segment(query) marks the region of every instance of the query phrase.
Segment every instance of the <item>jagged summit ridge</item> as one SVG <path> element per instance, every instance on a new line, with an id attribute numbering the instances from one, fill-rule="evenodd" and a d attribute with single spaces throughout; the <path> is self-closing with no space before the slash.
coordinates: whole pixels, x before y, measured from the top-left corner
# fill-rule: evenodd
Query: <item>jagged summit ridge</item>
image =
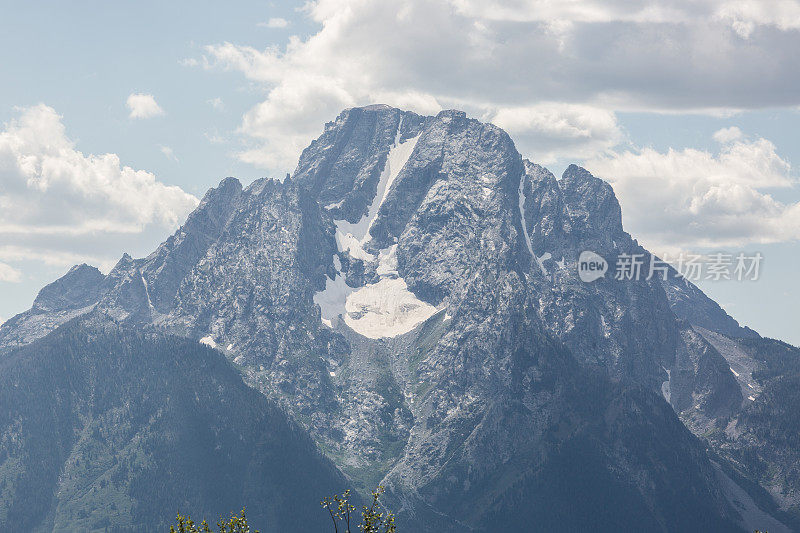
<path id="1" fill-rule="evenodd" d="M 524 494 L 538 494 L 557 479 L 550 476 L 594 450 L 593 461 L 581 465 L 606 481 L 602 508 L 619 508 L 627 500 L 628 519 L 670 530 L 687 525 L 681 506 L 696 506 L 693 516 L 705 516 L 708 530 L 727 530 L 738 518 L 714 480 L 716 474 L 701 444 L 680 425 L 676 412 L 696 431 L 735 415 L 743 402 L 740 385 L 727 369 L 727 356 L 693 328 L 692 317 L 701 317 L 705 329 L 727 336 L 738 331 L 736 322 L 694 287 L 672 298 L 671 286 L 656 279 L 633 283 L 602 279 L 587 285 L 578 278 L 574 263 L 583 249 L 608 254 L 647 253 L 623 228 L 620 207 L 609 185 L 577 166 L 570 166 L 559 181 L 543 167 L 523 159 L 505 131 L 452 110 L 427 117 L 385 106 L 345 109 L 301 155 L 296 171 L 287 181 L 259 180 L 245 187 L 230 177 L 209 192 L 180 229 L 145 259 L 122 258 L 89 306 L 64 311 L 32 310 L 0 328 L 0 351 L 43 335 L 75 315 L 107 316 L 122 326 L 158 328 L 214 346 L 241 369 L 247 382 L 285 407 L 361 490 L 386 482 L 397 501 L 407 504 L 406 520 L 444 520 L 443 531 L 455 528 L 453 517 L 471 514 L 479 529 L 496 522 L 495 512 L 515 517 L 513 503 Z M 498 508 L 464 509 L 459 502 L 496 501 Z M 544 520 L 535 507 L 525 520 Z M 662 398 L 662 389 L 670 391 L 671 411 Z M 650 443 L 647 454 L 636 443 L 643 439 Z M 674 498 L 657 493 L 666 486 Z M 580 471 L 571 480 L 582 487 Z M 597 490 L 581 495 L 591 502 Z"/>
<path id="2" fill-rule="evenodd" d="M 101 284 L 95 300 L 82 307 L 84 313 L 101 300 L 101 308 L 119 320 L 159 323 L 197 338 L 221 336 L 220 345 L 245 346 L 217 314 L 239 296 L 219 294 L 219 289 L 204 287 L 205 299 L 201 301 L 196 282 L 208 283 L 209 268 L 229 277 L 234 264 L 244 266 L 242 291 L 251 282 L 260 287 L 253 274 L 263 268 L 268 279 L 274 275 L 275 258 L 282 257 L 279 263 L 304 273 L 285 284 L 303 294 L 303 313 L 320 316 L 310 327 L 332 327 L 339 316 L 351 328 L 374 338 L 408 333 L 439 310 L 448 310 L 488 267 L 522 271 L 540 296 L 539 317 L 549 330 L 576 351 L 617 373 L 616 368 L 634 369 L 638 379 L 654 387 L 674 365 L 679 335 L 672 312 L 703 308 L 703 327 L 720 323 L 728 334 L 736 322 L 696 290 L 683 291 L 678 299 L 672 282 L 664 289 L 658 281 L 626 287 L 601 282 L 585 287 L 576 279 L 574 265 L 581 250 L 617 253 L 643 251 L 622 228 L 621 209 L 609 184 L 572 164 L 559 181 L 544 168 L 522 159 L 509 136 L 496 126 L 479 122 L 456 110 L 425 117 L 382 105 L 344 110 L 305 151 L 290 181 L 258 180 L 245 188 L 234 178 L 227 178 L 208 193 L 183 226 L 148 257 L 137 261 L 125 255 Z M 583 331 L 612 328 L 599 351 Z M 58 325 L 59 320 L 32 321 L 40 335 Z M 289 248 L 257 265 L 265 250 L 289 244 Z M 613 308 L 639 309 L 633 322 Z M 264 240 L 240 239 L 245 231 L 263 232 Z M 259 313 L 251 290 L 243 309 Z M 574 316 L 574 310 L 583 308 L 606 310 Z M 313 233 L 313 253 L 303 245 Z M 297 217 L 287 226 L 285 216 L 291 211 Z M 290 211 L 266 205 L 277 201 Z M 263 305 L 275 305 L 274 294 Z M 208 300 L 219 302 L 210 310 Z"/>
<path id="3" fill-rule="evenodd" d="M 509 136 L 496 126 L 479 122 L 456 110 L 427 117 L 381 105 L 344 110 L 305 151 L 290 181 L 259 180 L 244 189 L 236 178 L 227 178 L 208 193 L 183 226 L 148 257 L 137 261 L 125 255 L 81 308 L 84 313 L 102 301 L 101 308 L 119 320 L 160 323 L 198 338 L 230 335 L 215 314 L 223 309 L 206 311 L 209 302 L 196 300 L 196 281 L 206 278 L 209 268 L 230 272 L 232 263 L 247 266 L 243 279 L 251 279 L 264 249 L 291 244 L 280 263 L 304 272 L 287 284 L 303 293 L 303 309 L 311 316 L 320 313 L 319 326 L 331 326 L 338 317 L 369 336 L 395 336 L 409 331 L 434 314 L 456 303 L 464 289 L 490 268 L 522 269 L 528 281 L 542 294 L 539 316 L 553 334 L 610 369 L 635 367 L 638 378 L 652 386 L 663 381 L 664 369 L 671 370 L 679 335 L 671 315 L 701 316 L 692 309 L 702 309 L 702 326 L 720 324 L 726 334 L 738 329 L 736 322 L 694 288 L 679 293 L 672 282 L 620 287 L 601 281 L 589 287 L 577 282 L 574 265 L 581 250 L 617 253 L 643 251 L 622 228 L 621 209 L 610 185 L 572 164 L 559 181 L 544 168 L 522 159 Z M 621 335 L 608 334 L 600 351 L 574 333 L 610 327 Z M 60 323 L 59 319 L 42 321 L 39 310 L 26 338 L 44 334 Z M 633 323 L 608 306 L 610 301 L 621 307 L 641 306 Z M 247 227 L 265 236 L 258 249 L 240 237 Z M 574 310 L 582 307 L 607 310 L 573 317 Z M 274 275 L 275 255 L 263 265 L 267 277 Z M 586 299 L 590 293 L 606 302 L 601 306 Z M 284 217 L 290 211 L 298 217 L 287 227 Z M 302 245 L 314 234 L 313 253 Z M 289 211 L 264 204 L 284 202 Z M 265 225 L 262 216 L 269 211 L 273 221 Z M 244 308 L 253 311 L 252 292 Z M 243 344 L 233 337 L 222 346 Z M 228 305 L 230 298 L 222 297 L 218 306 Z M 0 347 L 8 335 L 0 329 Z M 214 288 L 203 289 L 213 301 Z"/>

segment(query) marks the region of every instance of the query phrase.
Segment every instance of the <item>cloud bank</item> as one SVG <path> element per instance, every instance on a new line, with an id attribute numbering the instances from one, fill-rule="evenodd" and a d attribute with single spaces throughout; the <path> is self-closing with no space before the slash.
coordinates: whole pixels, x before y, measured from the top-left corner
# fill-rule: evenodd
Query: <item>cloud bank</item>
<path id="1" fill-rule="evenodd" d="M 691 248 L 733 247 L 756 243 L 773 243 L 800 239 L 800 203 L 791 204 L 776 200 L 770 191 L 798 186 L 790 174 L 790 164 L 778 155 L 773 143 L 763 138 L 747 139 L 738 128 L 725 128 L 712 136 L 721 145 L 716 153 L 693 149 L 658 151 L 648 148 L 609 154 L 585 162 L 587 169 L 611 183 L 622 205 L 626 229 L 639 237 L 655 252 L 673 251 L 676 247 Z"/>
<path id="2" fill-rule="evenodd" d="M 371 0 L 320 0 L 306 4 L 305 13 L 321 29 L 307 38 L 290 37 L 285 46 L 260 49 L 249 44 L 227 42 L 206 46 L 202 63 L 208 68 L 234 70 L 265 87 L 267 97 L 244 116 L 241 131 L 252 145 L 240 154 L 242 160 L 261 167 L 285 171 L 293 166 L 300 150 L 320 131 L 321 125 L 344 107 L 379 102 L 430 114 L 444 107 L 458 107 L 483 118 L 514 123 L 522 152 L 539 161 L 599 152 L 621 137 L 614 111 L 715 112 L 800 104 L 800 93 L 791 89 L 800 83 L 800 63 L 794 51 L 800 46 L 800 2 L 793 0 L 774 2 L 730 0 L 590 1 L 536 0 L 479 1 L 473 0 L 382 2 Z M 559 125 L 551 138 L 546 120 Z"/>
<path id="3" fill-rule="evenodd" d="M 133 246 L 138 242 L 160 236 L 179 225 L 199 201 L 176 186 L 168 186 L 158 181 L 153 174 L 122 165 L 116 154 L 88 155 L 81 153 L 67 136 L 61 118 L 53 108 L 41 104 L 20 110 L 18 117 L 6 124 L 0 132 L 0 243 L 0 261 L 11 265 L 11 270 L 0 265 L 0 280 L 13 281 L 20 279 L 13 274 L 15 262 L 36 261 L 65 266 L 87 259 L 108 263 L 107 253 L 121 253 L 126 245 Z"/>

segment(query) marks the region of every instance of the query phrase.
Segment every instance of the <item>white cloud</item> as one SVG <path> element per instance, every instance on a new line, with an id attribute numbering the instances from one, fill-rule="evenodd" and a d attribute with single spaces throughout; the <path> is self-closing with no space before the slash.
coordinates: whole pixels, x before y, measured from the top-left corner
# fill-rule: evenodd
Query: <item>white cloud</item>
<path id="1" fill-rule="evenodd" d="M 600 23 L 616 21 L 647 22 L 674 22 L 684 20 L 686 8 L 692 8 L 689 2 L 645 1 L 632 3 L 621 0 L 612 1 L 594 0 L 539 0 L 523 1 L 449 0 L 461 15 L 490 19 L 521 22 L 540 21 L 561 21 L 591 23 Z M 696 8 L 704 2 L 698 2 Z"/>
<path id="2" fill-rule="evenodd" d="M 265 27 L 274 29 L 285 28 L 290 24 L 286 19 L 278 17 L 273 17 L 275 18 L 271 18 L 266 22 L 261 22 L 256 25 L 261 27 Z"/>
<path id="3" fill-rule="evenodd" d="M 737 0 L 588 1 L 538 0 L 477 1 L 473 0 L 379 2 L 364 0 L 320 0 L 307 4 L 303 11 L 320 29 L 306 39 L 291 35 L 284 46 L 261 49 L 240 42 L 206 46 L 202 64 L 206 67 L 240 71 L 249 80 L 265 85 L 267 97 L 244 116 L 240 131 L 250 144 L 240 155 L 243 160 L 276 170 L 291 170 L 301 149 L 344 107 L 382 102 L 428 114 L 447 106 L 517 126 L 514 134 L 528 153 L 546 159 L 567 155 L 573 158 L 604 151 L 621 138 L 614 114 L 619 111 L 696 111 L 720 113 L 755 107 L 799 105 L 800 93 L 785 90 L 800 83 L 794 50 L 800 47 L 800 19 L 793 16 L 798 1 L 788 0 L 758 8 Z M 746 40 L 739 29 L 743 23 L 753 27 Z M 543 124 L 547 116 L 562 126 Z M 512 116 L 519 109 L 525 118 Z"/>
<path id="4" fill-rule="evenodd" d="M 119 257 L 106 257 L 73 251 L 62 250 L 52 246 L 38 246 L 34 246 L 26 245 L 6 245 L 0 246 L 0 261 L 21 263 L 27 261 L 32 261 L 53 267 L 71 266 L 83 262 L 96 266 L 102 270 L 110 268 Z M 67 246 L 74 245 L 74 241 L 67 244 Z"/>
<path id="5" fill-rule="evenodd" d="M 713 134 L 713 139 L 717 142 L 723 144 L 731 143 L 731 142 L 739 140 L 743 137 L 743 134 L 739 128 L 734 126 L 735 127 L 724 128 L 717 131 Z"/>
<path id="6" fill-rule="evenodd" d="M 450 0 L 451 4 L 461 13 L 467 16 L 522 22 L 539 21 L 546 22 L 599 23 L 619 22 L 683 24 L 712 20 L 722 21 L 743 37 L 749 37 L 757 27 L 774 27 L 783 31 L 800 28 L 800 3 L 796 0 L 648 0 L 636 2 L 625 0 L 527 0 L 504 1 L 468 0 Z"/>
<path id="7" fill-rule="evenodd" d="M 210 99 L 206 102 L 209 104 L 216 110 L 220 111 L 224 109 L 224 103 L 221 97 L 216 97 L 211 99 Z"/>
<path id="8" fill-rule="evenodd" d="M 0 262 L 0 282 L 9 282 L 16 283 L 21 281 L 21 273 L 20 271 L 5 263 Z M 0 324 L 2 321 L 0 319 Z"/>
<path id="9" fill-rule="evenodd" d="M 150 118 L 164 114 L 163 110 L 157 103 L 153 95 L 140 93 L 133 93 L 128 96 L 126 103 L 130 111 L 129 118 L 138 119 Z"/>
<path id="10" fill-rule="evenodd" d="M 720 19 L 729 23 L 736 33 L 742 38 L 749 39 L 758 26 L 775 27 L 783 31 L 800 29 L 800 3 L 795 0 L 773 0 L 769 1 L 761 0 L 732 0 L 720 2 L 715 14 Z"/>
<path id="11" fill-rule="evenodd" d="M 179 160 L 178 159 L 174 153 L 174 151 L 171 147 L 162 145 L 161 147 L 160 145 L 160 150 L 164 156 L 165 156 L 169 159 L 177 162 Z"/>
<path id="12" fill-rule="evenodd" d="M 621 141 L 623 136 L 614 113 L 591 106 L 559 103 L 547 103 L 523 107 L 505 107 L 489 113 L 484 117 L 508 132 L 512 137 L 520 150 L 528 157 L 542 164 L 550 164 L 560 158 L 583 159 L 611 149 Z"/>
<path id="13" fill-rule="evenodd" d="M 21 110 L 19 116 L 0 129 L 0 243 L 0 260 L 12 263 L 30 260 L 43 261 L 49 264 L 79 262 L 81 258 L 109 260 L 109 255 L 140 249 L 145 242 L 150 247 L 179 225 L 199 201 L 178 187 L 163 184 L 151 173 L 122 165 L 116 154 L 88 155 L 81 153 L 67 136 L 60 116 L 51 107 L 41 104 Z"/>
<path id="14" fill-rule="evenodd" d="M 607 154 L 586 162 L 586 168 L 611 183 L 620 200 L 627 230 L 639 237 L 654 251 L 732 246 L 800 240 L 800 203 L 788 204 L 777 200 L 765 190 L 772 188 L 793 188 L 798 186 L 790 175 L 790 164 L 777 154 L 774 144 L 764 138 L 746 139 L 737 128 L 717 131 L 714 137 L 723 143 L 718 154 L 694 149 L 657 151 L 650 148 Z"/>

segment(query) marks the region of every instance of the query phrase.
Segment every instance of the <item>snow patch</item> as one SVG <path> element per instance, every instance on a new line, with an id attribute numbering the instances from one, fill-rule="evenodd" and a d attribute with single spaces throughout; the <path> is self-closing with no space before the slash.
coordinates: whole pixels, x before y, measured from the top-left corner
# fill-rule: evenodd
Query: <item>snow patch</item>
<path id="1" fill-rule="evenodd" d="M 347 298 L 355 289 L 347 285 L 344 277 L 338 269 L 334 279 L 326 278 L 326 285 L 325 289 L 314 294 L 313 299 L 314 303 L 320 306 L 321 312 L 321 316 L 323 323 L 330 327 L 334 326 L 332 320 L 342 314 L 346 311 L 345 304 Z"/>
<path id="2" fill-rule="evenodd" d="M 532 248 L 531 238 L 526 225 L 525 210 L 524 206 L 527 199 L 525 194 L 524 187 L 526 174 L 523 173 L 520 178 L 518 192 L 518 204 L 524 238 L 529 252 L 531 256 L 537 263 L 543 275 L 547 276 L 548 273 L 543 263 L 543 261 L 551 258 L 549 253 L 544 254 L 541 258 L 537 257 Z"/>
<path id="3" fill-rule="evenodd" d="M 526 198 L 524 190 L 525 178 L 525 173 L 520 178 L 518 190 L 518 204 L 521 220 L 521 224 L 526 244 L 530 254 L 534 259 L 536 256 L 532 248 L 531 239 L 526 226 L 525 211 L 525 206 Z"/>
<path id="4" fill-rule="evenodd" d="M 339 250 L 347 252 L 352 258 L 364 261 L 371 261 L 375 259 L 373 255 L 365 251 L 363 247 L 369 239 L 365 237 L 361 238 L 356 237 L 352 232 L 342 228 L 341 225 L 346 223 L 346 221 L 334 221 L 337 228 L 335 237 Z"/>
<path id="5" fill-rule="evenodd" d="M 150 310 L 153 311 L 154 307 L 152 303 L 149 291 L 149 287 L 145 278 L 144 278 L 143 274 L 140 273 L 142 283 L 143 283 L 144 288 L 147 301 Z"/>
<path id="6" fill-rule="evenodd" d="M 406 282 L 401 278 L 390 279 L 385 278 L 376 283 L 368 285 L 357 290 L 347 297 L 345 323 L 353 330 L 368 338 L 393 337 L 413 330 L 417 325 L 431 317 L 437 311 L 435 307 L 418 299 L 408 288 Z"/>
<path id="7" fill-rule="evenodd" d="M 663 396 L 668 403 L 670 403 L 671 397 L 671 370 L 661 367 L 666 371 L 668 378 L 667 380 L 663 382 L 661 388 Z"/>
<path id="8" fill-rule="evenodd" d="M 380 176 L 376 194 L 366 214 L 356 223 L 351 223 L 345 220 L 335 220 L 337 244 L 342 251 L 347 251 L 353 258 L 369 261 L 375 260 L 373 255 L 366 252 L 362 247 L 372 238 L 369 232 L 377 217 L 379 212 L 390 190 L 393 183 L 410 157 L 420 136 L 418 135 L 401 143 L 399 142 L 400 126 L 398 126 L 394 144 L 390 149 L 383 169 Z"/>
<path id="9" fill-rule="evenodd" d="M 398 276 L 398 263 L 396 253 L 397 245 L 395 244 L 379 252 L 378 265 L 376 272 L 379 276 Z"/>
<path id="10" fill-rule="evenodd" d="M 212 348 L 216 348 L 218 346 L 217 345 L 212 336 L 208 335 L 200 339 L 199 342 Z"/>
<path id="11" fill-rule="evenodd" d="M 324 207 L 327 211 L 328 210 L 341 207 L 344 201 L 345 200 L 343 199 L 338 202 L 329 204 Z"/>

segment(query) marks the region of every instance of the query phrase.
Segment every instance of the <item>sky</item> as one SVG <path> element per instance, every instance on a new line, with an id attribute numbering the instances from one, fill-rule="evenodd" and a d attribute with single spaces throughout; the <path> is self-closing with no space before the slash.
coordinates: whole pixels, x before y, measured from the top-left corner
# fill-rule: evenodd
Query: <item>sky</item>
<path id="1" fill-rule="evenodd" d="M 766 335 L 800 345 L 798 264 L 800 260 L 800 187 L 798 183 L 800 99 L 800 0 L 631 0 L 405 0 L 319 0 L 315 2 L 55 2 L 0 2 L 0 322 L 30 307 L 39 289 L 83 261 L 108 271 L 124 252 L 144 257 L 178 227 L 208 189 L 228 175 L 247 183 L 264 176 L 281 178 L 293 170 L 301 150 L 344 108 L 381 102 L 427 115 L 453 107 L 508 130 L 522 155 L 559 174 L 573 162 L 612 183 L 622 205 L 624 226 L 648 249 L 667 258 L 683 253 L 763 254 L 758 281 L 702 281 L 698 284 L 740 322 Z"/>

